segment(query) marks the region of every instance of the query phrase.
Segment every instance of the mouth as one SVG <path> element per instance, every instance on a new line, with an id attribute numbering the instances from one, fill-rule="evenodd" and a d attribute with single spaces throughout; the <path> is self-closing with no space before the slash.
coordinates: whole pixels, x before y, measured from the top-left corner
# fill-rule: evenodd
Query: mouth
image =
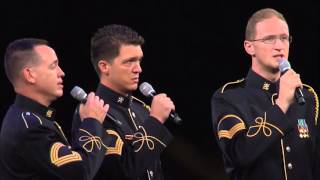
<path id="1" fill-rule="evenodd" d="M 63 88 L 63 82 L 58 82 L 58 86 L 62 88 Z"/>
<path id="2" fill-rule="evenodd" d="M 134 83 L 138 83 L 139 81 L 139 77 L 134 78 L 132 79 Z"/>
<path id="3" fill-rule="evenodd" d="M 280 62 L 280 60 L 285 59 L 285 56 L 282 54 L 277 54 L 272 56 L 277 59 L 278 62 Z"/>

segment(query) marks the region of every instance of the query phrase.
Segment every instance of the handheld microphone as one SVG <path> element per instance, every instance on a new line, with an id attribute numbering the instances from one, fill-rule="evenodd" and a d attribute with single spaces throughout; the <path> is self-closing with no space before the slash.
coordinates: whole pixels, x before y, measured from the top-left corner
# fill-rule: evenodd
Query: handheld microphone
<path id="1" fill-rule="evenodd" d="M 143 82 L 139 87 L 139 89 L 142 94 L 147 97 L 154 97 L 156 94 L 155 90 L 153 88 L 149 83 L 145 82 Z M 181 124 L 182 122 L 182 120 L 176 112 L 172 110 L 169 115 L 173 120 L 176 124 Z"/>
<path id="2" fill-rule="evenodd" d="M 297 101 L 299 105 L 302 105 L 306 103 L 304 102 L 306 102 L 303 94 L 301 88 L 296 88 L 295 92 L 295 96 L 296 100 Z M 279 69 L 282 76 L 287 70 L 291 69 L 291 65 L 290 64 L 287 60 L 283 59 L 281 61 L 280 59 Z"/>
<path id="3" fill-rule="evenodd" d="M 82 103 L 86 103 L 87 99 L 87 93 L 81 88 L 77 86 L 74 86 L 74 87 L 71 91 L 70 93 L 73 98 L 81 102 Z M 108 113 L 105 115 L 115 123 L 120 126 L 122 125 L 122 122 L 118 120 L 110 114 Z"/>

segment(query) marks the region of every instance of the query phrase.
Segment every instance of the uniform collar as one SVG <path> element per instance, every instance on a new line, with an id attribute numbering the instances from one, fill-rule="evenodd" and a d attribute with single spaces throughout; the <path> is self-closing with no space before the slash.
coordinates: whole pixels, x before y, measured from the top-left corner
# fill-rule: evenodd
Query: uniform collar
<path id="1" fill-rule="evenodd" d="M 114 91 L 100 83 L 98 86 L 97 91 L 96 89 L 96 94 L 102 98 L 105 102 L 112 103 L 122 106 L 126 108 L 130 108 L 129 107 L 132 102 L 132 97 L 130 93 L 128 96 L 124 96 Z"/>
<path id="2" fill-rule="evenodd" d="M 278 92 L 279 82 L 280 81 L 278 81 L 274 83 L 264 78 L 256 73 L 251 69 L 250 69 L 247 75 L 246 80 L 246 86 L 263 90 L 263 91 L 268 92 L 273 94 Z"/>
<path id="3" fill-rule="evenodd" d="M 37 114 L 43 117 L 44 117 L 49 120 L 54 120 L 55 115 L 55 111 L 53 108 L 47 107 L 27 97 L 23 96 L 19 94 L 18 93 L 15 100 L 15 104 L 21 108 L 26 111 L 29 111 Z"/>

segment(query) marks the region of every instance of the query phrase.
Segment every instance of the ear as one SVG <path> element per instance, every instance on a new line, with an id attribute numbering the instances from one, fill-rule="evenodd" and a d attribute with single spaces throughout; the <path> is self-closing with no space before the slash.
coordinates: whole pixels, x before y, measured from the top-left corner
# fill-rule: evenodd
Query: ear
<path id="1" fill-rule="evenodd" d="M 36 82 L 36 72 L 34 72 L 31 68 L 27 67 L 25 67 L 25 69 L 24 67 L 22 71 L 23 79 L 27 82 L 33 84 Z"/>
<path id="2" fill-rule="evenodd" d="M 254 46 L 253 46 L 252 42 L 245 40 L 244 42 L 244 46 L 245 50 L 249 55 L 254 56 L 255 52 Z"/>
<path id="3" fill-rule="evenodd" d="M 108 74 L 109 73 L 110 65 L 111 65 L 108 61 L 104 60 L 99 60 L 98 63 L 98 67 L 101 74 Z"/>

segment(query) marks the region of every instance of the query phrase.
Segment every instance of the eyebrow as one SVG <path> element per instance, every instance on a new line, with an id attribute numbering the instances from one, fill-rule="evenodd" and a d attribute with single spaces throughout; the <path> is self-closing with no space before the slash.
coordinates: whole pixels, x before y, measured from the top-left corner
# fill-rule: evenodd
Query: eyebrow
<path id="1" fill-rule="evenodd" d="M 142 55 L 142 57 L 136 56 L 133 57 L 127 58 L 128 59 L 124 59 L 122 60 L 127 61 L 138 60 L 141 61 L 143 57 Z"/>
<path id="2" fill-rule="evenodd" d="M 57 59 L 55 60 L 51 63 L 49 64 L 51 65 L 60 63 L 59 62 L 59 60 Z"/>

